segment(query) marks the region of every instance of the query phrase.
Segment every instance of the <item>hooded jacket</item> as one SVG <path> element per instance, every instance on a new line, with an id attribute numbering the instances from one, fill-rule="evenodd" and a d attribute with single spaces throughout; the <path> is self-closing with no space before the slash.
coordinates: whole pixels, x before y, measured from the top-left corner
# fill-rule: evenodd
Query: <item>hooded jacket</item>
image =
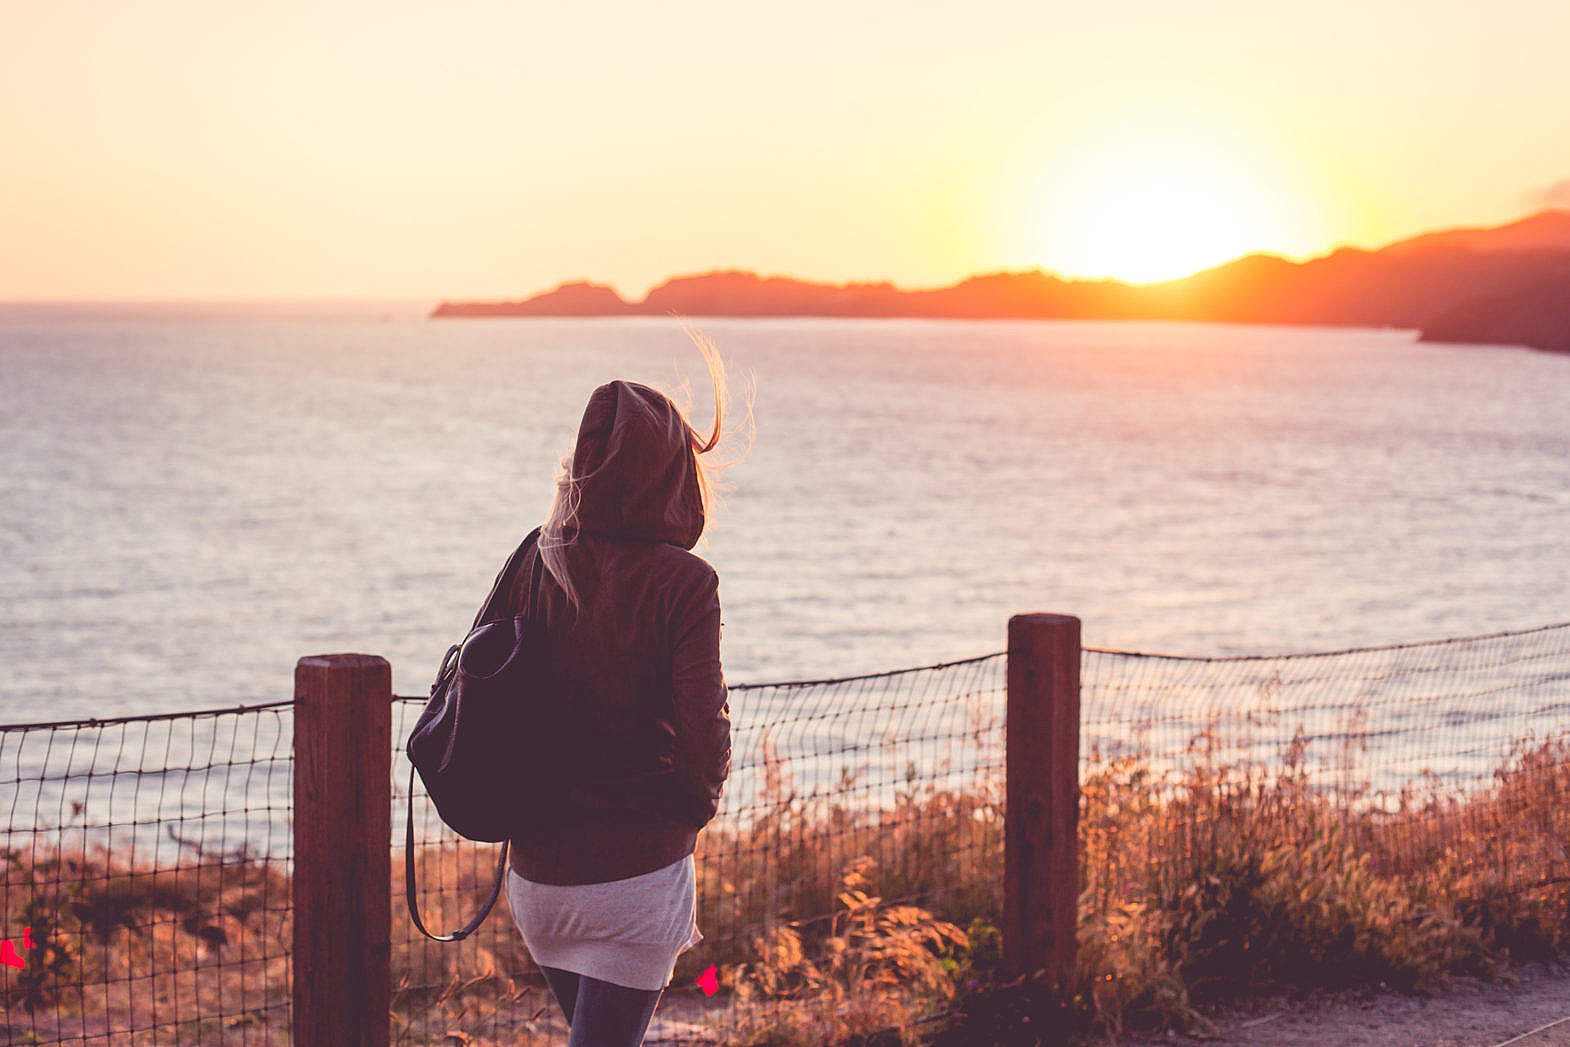
<path id="1" fill-rule="evenodd" d="M 576 523 L 566 547 L 568 571 L 582 603 L 576 614 L 548 570 L 541 577 L 537 611 L 549 638 L 555 678 L 549 700 L 577 711 L 583 735 L 572 747 L 582 765 L 564 791 L 560 821 L 512 838 L 511 866 L 520 876 L 544 884 L 583 884 L 626 878 L 659 869 L 694 852 L 698 831 L 714 817 L 731 762 L 729 706 L 719 655 L 721 621 L 716 571 L 692 551 L 705 525 L 691 430 L 666 396 L 645 385 L 615 380 L 594 390 L 582 418 L 573 455 L 573 472 L 581 478 Z M 537 547 L 523 560 L 508 599 L 515 614 L 522 609 Z"/>

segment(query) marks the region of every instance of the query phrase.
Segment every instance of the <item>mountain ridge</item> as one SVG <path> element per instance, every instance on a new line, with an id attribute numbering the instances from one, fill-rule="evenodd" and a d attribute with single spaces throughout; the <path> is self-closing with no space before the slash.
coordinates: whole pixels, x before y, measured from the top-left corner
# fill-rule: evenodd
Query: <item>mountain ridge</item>
<path id="1" fill-rule="evenodd" d="M 1570 210 L 1548 210 L 1499 226 L 1437 230 L 1374 249 L 1343 247 L 1300 261 L 1265 252 L 1251 253 L 1178 279 L 1148 284 L 1064 276 L 1041 268 L 981 272 L 944 287 L 903 289 L 886 280 L 833 283 L 728 269 L 670 277 L 636 302 L 627 301 L 609 286 L 579 279 L 519 301 L 443 301 L 431 312 L 432 317 L 665 315 L 749 317 L 819 316 L 995 319 L 1167 319 L 1236 322 L 1340 324 L 1421 328 L 1442 315 L 1453 315 L 1469 301 L 1496 302 L 1564 280 L 1570 287 Z"/>

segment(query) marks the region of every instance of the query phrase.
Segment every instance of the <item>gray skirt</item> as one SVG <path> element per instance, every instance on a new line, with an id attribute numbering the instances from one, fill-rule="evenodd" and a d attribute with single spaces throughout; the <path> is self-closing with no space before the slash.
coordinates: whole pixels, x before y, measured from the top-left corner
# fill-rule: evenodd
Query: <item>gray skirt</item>
<path id="1" fill-rule="evenodd" d="M 508 899 L 514 920 L 535 963 L 569 971 L 626 987 L 647 990 L 663 989 L 669 983 L 677 957 L 704 938 L 696 924 L 695 862 L 691 854 L 663 868 L 625 879 L 582 885 L 550 885 L 530 881 L 509 869 L 506 882 Z"/>

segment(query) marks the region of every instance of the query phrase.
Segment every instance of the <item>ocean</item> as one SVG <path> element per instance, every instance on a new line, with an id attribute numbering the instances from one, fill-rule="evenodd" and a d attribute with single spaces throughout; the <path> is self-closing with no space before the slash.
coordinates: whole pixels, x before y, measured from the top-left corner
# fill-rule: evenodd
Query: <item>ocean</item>
<path id="1" fill-rule="evenodd" d="M 753 682 L 863 673 L 1001 651 L 1009 615 L 1028 610 L 1078 614 L 1088 645 L 1192 654 L 1297 652 L 1523 628 L 1570 618 L 1570 358 L 1510 348 L 1421 345 L 1412 331 L 1171 323 L 712 319 L 699 322 L 730 364 L 738 419 L 745 387 L 755 383 L 755 440 L 721 444 L 729 486 L 699 553 L 719 569 L 727 680 Z M 0 594 L 0 722 L 118 716 L 288 699 L 300 655 L 353 650 L 388 657 L 399 694 L 424 694 L 447 646 L 461 638 L 508 552 L 544 515 L 557 456 L 569 449 L 588 393 L 615 377 L 692 390 L 695 426 L 706 431 L 712 411 L 703 361 L 674 321 L 659 319 L 429 321 L 411 309 L 0 309 Z"/>

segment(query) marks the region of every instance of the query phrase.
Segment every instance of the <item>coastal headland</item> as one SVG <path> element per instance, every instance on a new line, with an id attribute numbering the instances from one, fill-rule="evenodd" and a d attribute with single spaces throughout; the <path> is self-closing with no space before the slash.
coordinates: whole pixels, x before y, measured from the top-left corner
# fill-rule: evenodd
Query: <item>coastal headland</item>
<path id="1" fill-rule="evenodd" d="M 1549 209 L 1504 226 L 1435 231 L 1374 250 L 1346 247 L 1301 262 L 1270 254 L 1251 254 L 1180 279 L 1146 284 L 1066 277 L 1039 268 L 978 274 L 946 287 L 904 290 L 889 282 L 826 283 L 732 269 L 674 277 L 657 286 L 639 301 L 628 301 L 609 285 L 576 280 L 524 299 L 493 301 L 441 301 L 432 317 L 561 317 L 666 315 L 725 317 L 848 317 L 994 319 L 1145 319 L 1294 324 L 1338 324 L 1422 329 L 1425 341 L 1506 342 L 1546 349 L 1570 349 L 1570 210 Z"/>

